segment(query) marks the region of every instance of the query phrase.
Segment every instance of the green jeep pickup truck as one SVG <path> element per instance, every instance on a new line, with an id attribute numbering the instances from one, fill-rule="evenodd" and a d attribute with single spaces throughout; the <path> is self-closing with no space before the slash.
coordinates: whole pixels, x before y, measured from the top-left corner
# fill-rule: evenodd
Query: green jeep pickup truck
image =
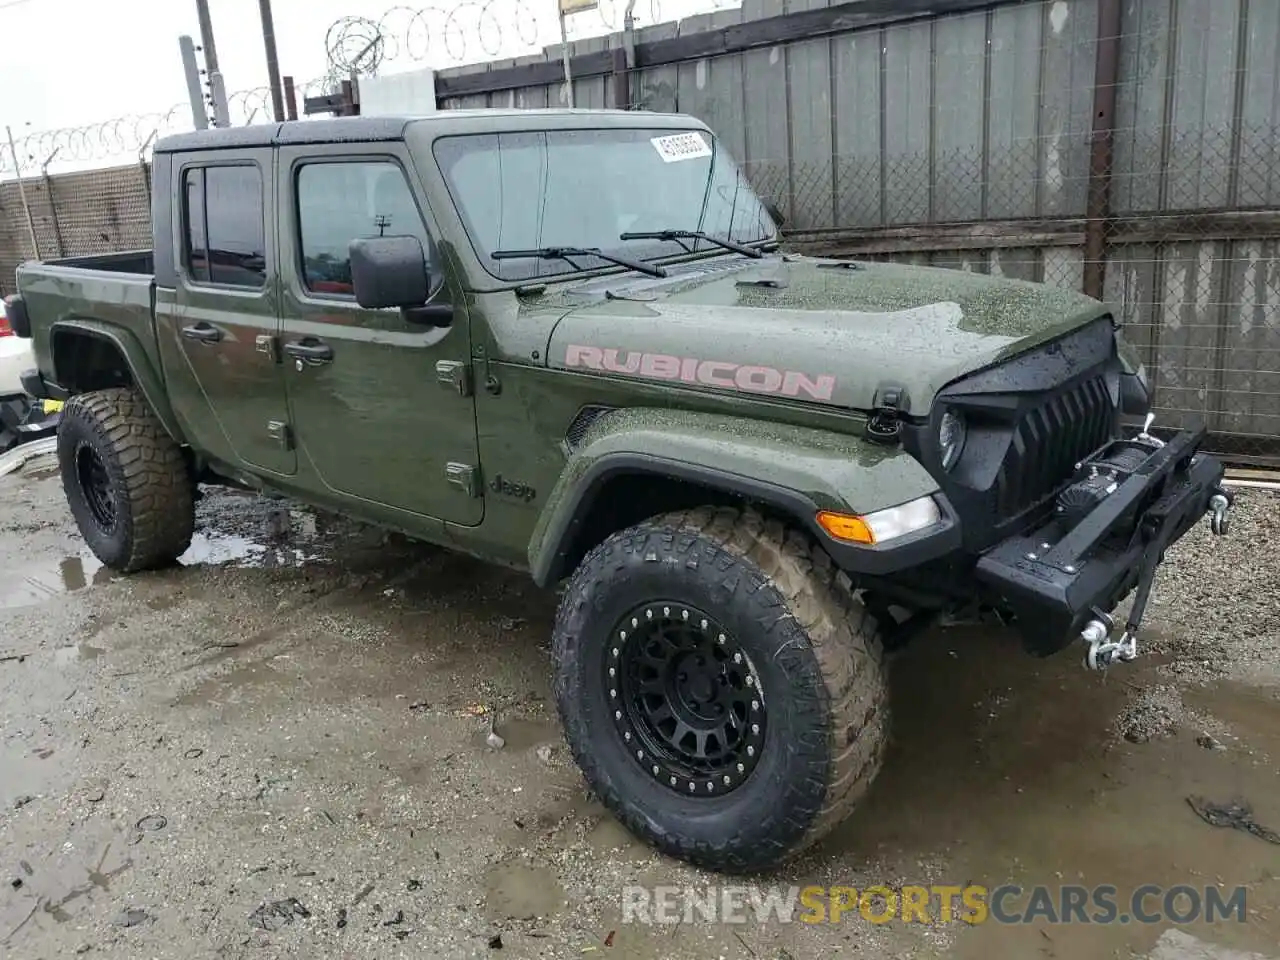
<path id="1" fill-rule="evenodd" d="M 172 563 L 190 543 L 197 483 L 222 483 L 276 492 L 520 569 L 562 593 L 554 633 L 554 687 L 568 742 L 591 787 L 630 829 L 669 854 L 725 871 L 762 869 L 810 845 L 854 809 L 879 770 L 888 731 L 884 651 L 941 616 L 985 611 L 1017 623 L 1029 653 L 1046 656 L 1077 640 L 1092 668 L 1132 659 L 1153 576 L 1168 547 L 1204 516 L 1223 534 L 1230 502 L 1219 461 L 1199 452 L 1203 430 L 1157 436 L 1123 426 L 1149 406 L 1145 375 L 1103 304 L 1060 289 L 941 270 L 817 259 L 783 253 L 776 223 L 710 129 L 688 116 L 633 112 L 480 110 L 419 118 L 353 118 L 207 131 L 168 138 L 155 146 L 152 252 L 21 266 L 9 315 L 32 342 L 38 368 L 23 375 L 32 396 L 67 400 L 58 433 L 62 481 L 80 532 L 103 563 L 125 573 Z M 1122 628 L 1110 614 L 1133 594 Z"/>

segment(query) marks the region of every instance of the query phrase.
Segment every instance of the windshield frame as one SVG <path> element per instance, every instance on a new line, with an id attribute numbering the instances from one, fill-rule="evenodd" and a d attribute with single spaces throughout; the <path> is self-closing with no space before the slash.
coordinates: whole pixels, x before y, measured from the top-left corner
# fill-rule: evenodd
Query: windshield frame
<path id="1" fill-rule="evenodd" d="M 698 132 L 708 139 L 711 150 L 709 173 L 721 159 L 721 138 L 694 117 L 635 111 L 635 122 L 623 124 L 616 123 L 574 124 L 547 123 L 515 124 L 445 132 L 431 138 L 429 148 L 433 176 L 437 177 L 450 206 L 451 217 L 466 238 L 466 252 L 486 277 L 485 289 L 516 289 L 533 285 L 566 283 L 603 275 L 631 272 L 626 267 L 602 261 L 577 269 L 572 268 L 522 277 L 501 276 L 501 263 L 491 261 L 469 224 L 454 183 L 436 149 L 443 143 L 469 137 L 503 136 L 507 134 L 608 133 L 636 131 L 659 135 Z M 675 240 L 654 240 L 649 242 L 671 247 L 671 251 L 642 257 L 627 250 L 636 245 L 618 237 L 607 252 L 630 255 L 656 265 L 723 257 L 744 256 L 705 240 L 685 240 L 692 250 Z M 780 240 L 778 224 L 773 221 L 766 200 L 756 192 L 736 158 L 729 156 L 727 160 L 736 172 L 735 199 L 743 191 L 759 203 L 769 225 L 769 230 L 764 236 L 739 242 L 754 249 L 776 245 Z M 703 228 L 715 179 L 709 174 L 697 223 L 698 230 Z M 530 119 L 537 115 L 530 111 Z"/>

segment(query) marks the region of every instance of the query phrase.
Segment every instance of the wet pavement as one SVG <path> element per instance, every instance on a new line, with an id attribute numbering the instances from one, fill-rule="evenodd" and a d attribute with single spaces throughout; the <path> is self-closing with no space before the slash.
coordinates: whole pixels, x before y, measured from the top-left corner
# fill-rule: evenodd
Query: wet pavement
<path id="1" fill-rule="evenodd" d="M 812 854 L 756 882 L 795 885 L 1022 884 L 1247 886 L 1247 922 L 1127 924 L 871 924 L 854 915 L 839 924 L 686 922 L 649 926 L 621 922 L 623 886 L 738 884 L 659 857 L 630 838 L 587 792 L 563 745 L 550 697 L 548 641 L 556 599 L 521 576 L 278 501 L 211 489 L 199 504 L 198 538 L 177 567 L 127 578 L 109 573 L 82 547 L 51 471 L 35 464 L 0 481 L 0 957 L 431 957 L 808 958 L 843 953 L 863 957 L 1280 958 L 1280 847 L 1244 830 L 1214 828 L 1195 815 L 1186 798 L 1246 799 L 1258 823 L 1280 830 L 1280 685 L 1275 608 L 1280 501 L 1252 492 L 1242 504 L 1236 543 L 1198 535 L 1176 548 L 1158 595 L 1148 657 L 1102 678 L 1079 669 L 1079 651 L 1033 661 L 1003 629 L 961 627 L 932 632 L 893 662 L 894 742 L 884 771 L 860 812 Z M 1231 591 L 1209 587 L 1231 570 Z"/>

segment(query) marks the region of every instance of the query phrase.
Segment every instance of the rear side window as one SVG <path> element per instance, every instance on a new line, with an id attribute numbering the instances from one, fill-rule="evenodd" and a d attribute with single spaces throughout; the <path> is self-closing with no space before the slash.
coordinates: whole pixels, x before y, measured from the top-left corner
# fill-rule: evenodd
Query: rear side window
<path id="1" fill-rule="evenodd" d="M 265 233 L 261 174 L 256 166 L 240 165 L 188 169 L 184 175 L 184 264 L 193 282 L 261 289 L 266 282 Z"/>
<path id="2" fill-rule="evenodd" d="M 351 240 L 387 236 L 412 236 L 419 240 L 429 261 L 433 253 L 430 239 L 403 170 L 396 162 L 379 160 L 304 163 L 297 171 L 296 185 L 298 227 L 303 283 L 309 292 L 320 295 L 353 296 L 348 248 Z"/>

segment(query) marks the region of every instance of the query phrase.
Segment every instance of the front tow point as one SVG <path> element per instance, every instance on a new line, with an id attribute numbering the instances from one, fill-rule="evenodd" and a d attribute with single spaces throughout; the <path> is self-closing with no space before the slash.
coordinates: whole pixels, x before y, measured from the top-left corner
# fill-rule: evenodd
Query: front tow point
<path id="1" fill-rule="evenodd" d="M 1214 494 L 1209 501 L 1209 507 L 1211 512 L 1210 521 L 1211 530 L 1215 535 L 1224 536 L 1229 533 L 1229 523 L 1228 512 L 1232 503 L 1226 494 L 1220 492 Z"/>
<path id="2" fill-rule="evenodd" d="M 1105 670 L 1116 662 L 1132 662 L 1137 657 L 1137 633 L 1126 628 L 1118 641 L 1109 641 L 1109 635 L 1098 621 L 1091 621 L 1082 632 L 1082 638 L 1089 646 L 1085 659 L 1085 665 L 1089 670 L 1098 671 Z"/>
<path id="3" fill-rule="evenodd" d="M 1090 620 L 1081 631 L 1081 639 L 1089 646 L 1085 658 L 1085 665 L 1088 669 L 1096 671 L 1104 670 L 1117 661 L 1130 662 L 1137 658 L 1137 626 L 1131 623 L 1124 631 L 1119 640 L 1111 642 L 1110 637 L 1114 627 L 1113 617 L 1094 609 L 1095 619 Z"/>

